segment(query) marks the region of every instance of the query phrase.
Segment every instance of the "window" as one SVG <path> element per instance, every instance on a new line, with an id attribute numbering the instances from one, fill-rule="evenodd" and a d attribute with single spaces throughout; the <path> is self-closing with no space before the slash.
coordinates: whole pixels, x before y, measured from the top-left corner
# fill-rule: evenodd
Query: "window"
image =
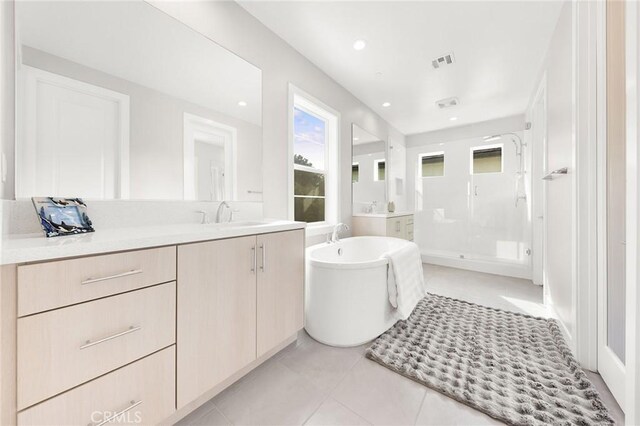
<path id="1" fill-rule="evenodd" d="M 326 224 L 333 223 L 337 217 L 337 180 L 335 174 L 337 163 L 337 150 L 338 118 L 324 106 L 306 94 L 302 96 L 297 89 L 292 88 L 291 107 L 292 113 L 291 141 L 290 145 L 292 158 L 291 184 L 292 199 L 290 214 L 293 220 L 316 224 Z"/>
<path id="2" fill-rule="evenodd" d="M 435 177 L 444 176 L 444 152 L 434 152 L 436 153 L 422 154 L 420 155 L 421 173 L 421 177 Z"/>
<path id="3" fill-rule="evenodd" d="M 502 173 L 502 145 L 499 146 L 487 146 L 475 148 L 472 148 L 472 159 L 471 172 L 472 174 L 491 173 Z"/>
<path id="4" fill-rule="evenodd" d="M 374 181 L 384 181 L 385 179 L 385 168 L 386 168 L 385 164 L 386 164 L 384 159 L 380 159 L 382 160 L 375 160 L 374 163 Z"/>
<path id="5" fill-rule="evenodd" d="M 352 164 L 352 183 L 357 183 L 359 180 L 359 162 L 358 164 L 357 162 Z"/>

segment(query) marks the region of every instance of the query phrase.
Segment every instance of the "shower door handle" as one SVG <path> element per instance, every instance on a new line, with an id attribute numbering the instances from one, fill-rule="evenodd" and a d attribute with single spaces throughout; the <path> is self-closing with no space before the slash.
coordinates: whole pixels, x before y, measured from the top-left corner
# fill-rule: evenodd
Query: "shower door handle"
<path id="1" fill-rule="evenodd" d="M 476 184 L 474 187 L 474 195 L 477 196 L 478 196 L 478 187 Z"/>

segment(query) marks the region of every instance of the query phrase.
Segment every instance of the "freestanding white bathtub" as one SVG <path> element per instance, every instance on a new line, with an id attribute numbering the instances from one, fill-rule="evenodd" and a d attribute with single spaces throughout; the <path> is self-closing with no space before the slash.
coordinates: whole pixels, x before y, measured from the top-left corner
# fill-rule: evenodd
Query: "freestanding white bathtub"
<path id="1" fill-rule="evenodd" d="M 308 333 L 319 342 L 333 346 L 356 346 L 372 340 L 390 328 L 397 320 L 394 309 L 389 302 L 387 286 L 387 260 L 380 257 L 385 253 L 412 243 L 397 238 L 372 236 L 347 238 L 337 243 L 323 243 L 307 248 L 306 258 L 305 327 Z"/>

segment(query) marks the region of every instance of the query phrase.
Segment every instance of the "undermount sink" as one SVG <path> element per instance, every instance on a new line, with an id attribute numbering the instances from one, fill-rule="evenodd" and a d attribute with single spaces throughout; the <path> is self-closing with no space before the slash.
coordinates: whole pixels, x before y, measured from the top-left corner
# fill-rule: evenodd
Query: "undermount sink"
<path id="1" fill-rule="evenodd" d="M 213 223 L 208 225 L 214 227 L 219 228 L 234 228 L 249 227 L 263 225 L 264 223 L 265 222 L 253 221 L 233 221 L 235 222 L 231 222 Z"/>

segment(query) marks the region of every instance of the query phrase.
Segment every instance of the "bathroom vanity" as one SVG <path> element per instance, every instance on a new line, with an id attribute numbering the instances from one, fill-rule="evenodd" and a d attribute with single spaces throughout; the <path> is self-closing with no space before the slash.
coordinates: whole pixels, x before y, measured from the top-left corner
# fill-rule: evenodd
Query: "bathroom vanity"
<path id="1" fill-rule="evenodd" d="M 183 225 L 115 230 L 69 238 L 47 239 L 35 236 L 3 240 L 0 291 L 0 377 L 0 423 L 25 425 L 46 424 L 102 424 L 115 416 L 143 424 L 174 423 L 296 339 L 297 333 L 303 326 L 304 256 L 304 224 L 283 221 L 239 224 Z"/>
<path id="2" fill-rule="evenodd" d="M 413 213 L 405 212 L 399 212 L 395 213 L 371 213 L 353 214 L 352 223 L 352 232 L 353 236 L 386 236 L 404 239 L 411 241 L 414 239 L 413 229 L 414 217 Z"/>

